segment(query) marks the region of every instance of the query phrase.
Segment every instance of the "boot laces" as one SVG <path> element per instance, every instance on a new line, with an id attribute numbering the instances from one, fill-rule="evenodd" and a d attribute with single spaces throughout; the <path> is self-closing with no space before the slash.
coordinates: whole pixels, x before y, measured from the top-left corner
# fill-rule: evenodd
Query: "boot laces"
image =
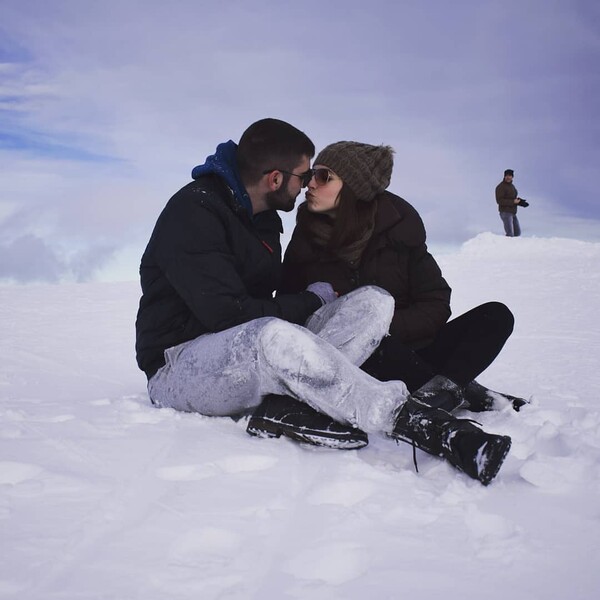
<path id="1" fill-rule="evenodd" d="M 413 462 L 416 473 L 419 473 L 416 455 L 416 449 L 417 447 L 415 441 L 413 440 L 410 441 L 399 438 L 395 438 L 396 443 L 399 445 L 401 441 L 405 443 L 409 443 L 412 447 Z"/>
<path id="2" fill-rule="evenodd" d="M 414 438 L 410 441 L 397 438 L 395 440 L 399 446 L 400 441 L 411 444 L 412 450 L 413 463 L 416 473 L 419 473 L 416 452 L 417 447 Z M 460 419 L 460 421 L 475 424 L 481 427 L 481 423 L 473 419 Z M 451 436 L 454 432 L 450 431 L 448 436 L 443 444 L 445 446 L 449 449 L 449 443 Z"/>

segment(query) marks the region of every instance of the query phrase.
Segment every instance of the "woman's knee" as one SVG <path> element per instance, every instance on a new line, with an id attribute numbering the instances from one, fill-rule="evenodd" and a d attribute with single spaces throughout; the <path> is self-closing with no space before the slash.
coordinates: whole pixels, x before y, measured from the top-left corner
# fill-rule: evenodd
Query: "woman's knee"
<path id="1" fill-rule="evenodd" d="M 506 331 L 508 337 L 513 331 L 515 319 L 513 314 L 505 304 L 497 301 L 493 301 L 481 305 L 479 308 L 487 318 L 503 328 L 502 329 Z"/>
<path id="2" fill-rule="evenodd" d="M 375 298 L 381 301 L 393 301 L 393 297 L 388 291 L 381 287 L 374 285 L 367 285 L 357 288 L 348 294 L 348 295 L 352 296 L 367 297 Z"/>
<path id="3" fill-rule="evenodd" d="M 380 287 L 373 285 L 367 285 L 356 289 L 346 295 L 347 298 L 358 304 L 364 305 L 367 309 L 377 313 L 392 314 L 395 306 L 395 301 L 392 295 L 386 290 Z"/>

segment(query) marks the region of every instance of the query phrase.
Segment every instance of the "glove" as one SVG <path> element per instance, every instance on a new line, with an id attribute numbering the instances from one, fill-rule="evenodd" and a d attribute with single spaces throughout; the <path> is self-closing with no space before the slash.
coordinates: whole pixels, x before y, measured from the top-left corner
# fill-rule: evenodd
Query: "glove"
<path id="1" fill-rule="evenodd" d="M 316 282 L 309 285 L 305 290 L 313 293 L 319 297 L 324 305 L 332 302 L 337 299 L 338 295 L 333 289 L 330 283 L 324 282 Z"/>
<path id="2" fill-rule="evenodd" d="M 519 200 L 518 205 L 524 207 L 528 207 L 529 205 L 529 204 L 525 199 L 519 198 Z"/>

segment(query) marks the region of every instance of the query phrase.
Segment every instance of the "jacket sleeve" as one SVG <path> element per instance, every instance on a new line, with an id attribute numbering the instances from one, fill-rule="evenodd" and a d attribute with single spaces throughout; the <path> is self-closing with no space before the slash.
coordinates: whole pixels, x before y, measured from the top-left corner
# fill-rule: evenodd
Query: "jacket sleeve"
<path id="1" fill-rule="evenodd" d="M 294 294 L 303 291 L 311 282 L 307 280 L 306 262 L 299 260 L 298 248 L 301 243 L 299 238 L 298 229 L 296 228 L 286 249 L 283 262 L 281 280 L 278 287 L 277 293 L 278 297 L 284 294 Z"/>
<path id="2" fill-rule="evenodd" d="M 444 278 L 438 265 L 432 255 L 428 252 L 426 244 L 422 244 L 409 250 L 408 271 L 408 280 L 409 290 L 407 303 L 404 307 L 397 304 L 391 326 L 390 333 L 403 342 L 415 348 L 422 347 L 430 343 L 451 315 L 450 302 L 451 290 Z"/>
<path id="3" fill-rule="evenodd" d="M 240 261 L 252 258 L 237 256 L 233 253 L 229 238 L 231 234 L 222 218 L 214 211 L 202 205 L 188 203 L 184 215 L 165 219 L 164 230 L 156 249 L 155 260 L 169 282 L 196 319 L 209 331 L 220 331 L 260 317 L 272 316 L 297 323 L 304 323 L 307 317 L 322 305 L 320 299 L 310 292 L 273 298 L 255 298 L 249 292 L 241 274 Z M 265 253 L 265 260 L 271 259 Z"/>

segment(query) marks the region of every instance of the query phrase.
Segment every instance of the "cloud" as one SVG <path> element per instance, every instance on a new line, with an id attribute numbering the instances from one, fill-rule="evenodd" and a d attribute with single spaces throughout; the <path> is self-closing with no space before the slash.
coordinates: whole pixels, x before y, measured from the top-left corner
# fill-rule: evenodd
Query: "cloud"
<path id="1" fill-rule="evenodd" d="M 600 93 L 598 9 L 586 2 L 535 1 L 407 3 L 309 0 L 301 5 L 275 5 L 265 0 L 249 3 L 236 0 L 220 3 L 131 1 L 84 4 L 74 1 L 4 0 L 0 37 L 0 242 L 5 248 L 35 248 L 45 255 L 48 278 L 105 276 L 116 256 L 141 254 L 158 213 L 171 195 L 189 180 L 190 171 L 223 140 L 236 139 L 252 121 L 269 115 L 288 120 L 308 133 L 319 148 L 340 138 L 391 144 L 397 151 L 391 190 L 405 197 L 423 213 L 431 241 L 456 244 L 498 224 L 493 191 L 505 167 L 515 168 L 519 190 L 545 211 L 535 220 L 538 233 L 553 231 L 560 220 L 576 235 L 592 236 L 594 229 L 581 224 L 600 220 L 595 183 L 599 152 L 600 118 L 596 104 Z M 21 263 L 22 280 L 38 274 Z M 286 229 L 293 227 L 293 215 L 285 215 Z M 137 264 L 131 263 L 131 278 L 137 277 Z"/>
<path id="2" fill-rule="evenodd" d="M 0 278 L 12 279 L 18 282 L 36 281 L 57 282 L 65 272 L 65 262 L 41 239 L 32 235 L 26 234 L 1 247 L 0 272 Z"/>
<path id="3" fill-rule="evenodd" d="M 54 283 L 66 279 L 80 282 L 89 280 L 93 274 L 103 266 L 116 249 L 105 246 L 92 246 L 79 251 L 73 252 L 69 255 L 57 248 L 53 247 L 45 240 L 30 234 L 25 234 L 8 243 L 0 245 L 0 278 L 20 283 L 33 281 Z"/>

